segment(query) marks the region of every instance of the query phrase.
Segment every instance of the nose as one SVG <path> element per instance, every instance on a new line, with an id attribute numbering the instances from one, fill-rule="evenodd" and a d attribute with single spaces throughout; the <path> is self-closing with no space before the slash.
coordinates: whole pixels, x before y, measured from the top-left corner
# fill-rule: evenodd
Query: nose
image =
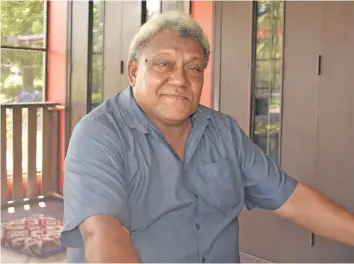
<path id="1" fill-rule="evenodd" d="M 170 82 L 170 84 L 175 85 L 181 87 L 187 86 L 186 85 L 188 81 L 186 75 L 186 73 L 184 67 L 176 67 L 170 76 L 169 80 Z"/>

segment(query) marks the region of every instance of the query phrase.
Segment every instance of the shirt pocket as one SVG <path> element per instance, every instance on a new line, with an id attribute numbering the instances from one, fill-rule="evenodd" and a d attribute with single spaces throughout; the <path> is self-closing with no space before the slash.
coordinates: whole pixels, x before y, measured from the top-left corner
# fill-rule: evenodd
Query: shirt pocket
<path id="1" fill-rule="evenodd" d="M 206 202 L 216 209 L 220 211 L 224 214 L 227 214 L 230 210 L 234 208 L 242 205 L 244 201 L 244 190 L 243 186 L 241 173 L 238 167 L 227 160 L 222 159 L 210 164 L 202 165 L 199 169 L 199 179 L 200 183 L 198 184 L 200 188 L 198 188 L 200 193 Z"/>

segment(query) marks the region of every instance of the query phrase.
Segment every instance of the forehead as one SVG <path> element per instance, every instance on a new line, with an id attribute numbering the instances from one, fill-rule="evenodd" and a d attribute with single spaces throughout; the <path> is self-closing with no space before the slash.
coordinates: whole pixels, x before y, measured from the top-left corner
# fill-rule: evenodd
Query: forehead
<path id="1" fill-rule="evenodd" d="M 178 35 L 177 33 L 169 31 L 164 31 L 159 34 L 153 37 L 143 50 L 142 53 L 148 56 L 153 56 L 159 53 L 169 53 L 173 54 L 178 53 L 182 53 L 187 54 L 194 57 L 200 57 L 202 60 L 204 57 L 203 51 L 198 42 L 191 39 L 184 38 Z"/>

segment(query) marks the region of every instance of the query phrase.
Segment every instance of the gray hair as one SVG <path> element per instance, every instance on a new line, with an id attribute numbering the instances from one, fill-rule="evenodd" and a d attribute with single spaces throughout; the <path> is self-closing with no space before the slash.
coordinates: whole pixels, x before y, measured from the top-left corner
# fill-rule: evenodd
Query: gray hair
<path id="1" fill-rule="evenodd" d="M 188 15 L 177 11 L 168 11 L 160 14 L 152 18 L 145 23 L 140 29 L 134 37 L 131 43 L 129 50 L 129 60 L 133 60 L 138 61 L 142 50 L 152 38 L 160 33 L 165 30 L 169 30 L 178 34 L 182 37 L 187 39 L 191 39 L 199 43 L 203 51 L 204 55 L 205 63 L 205 67 L 207 67 L 209 59 L 210 51 L 210 47 L 208 39 L 199 25 L 199 24 Z"/>

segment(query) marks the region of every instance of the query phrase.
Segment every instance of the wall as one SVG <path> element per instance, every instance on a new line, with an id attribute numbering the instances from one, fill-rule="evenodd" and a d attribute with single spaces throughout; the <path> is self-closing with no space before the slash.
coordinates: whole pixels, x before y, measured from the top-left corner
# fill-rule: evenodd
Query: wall
<path id="1" fill-rule="evenodd" d="M 287 1 L 285 5 L 283 82 L 281 167 L 292 176 L 320 190 L 342 206 L 352 211 L 354 210 L 354 201 L 352 197 L 354 183 L 353 170 L 354 142 L 352 138 L 353 132 L 354 108 L 352 103 L 353 93 L 353 52 L 354 35 L 348 33 L 353 22 L 354 2 L 323 1 L 307 2 Z M 354 263 L 354 251 L 351 247 L 322 238 L 266 210 L 254 210 L 240 214 L 240 251 L 278 263 L 290 262 L 297 263 L 309 262 Z M 252 22 L 253 10 L 251 1 L 222 1 L 221 83 L 220 110 L 233 116 L 245 131 L 249 130 L 251 110 L 252 37 Z M 321 72 L 318 72 L 318 55 L 322 56 Z"/>
<path id="2" fill-rule="evenodd" d="M 246 133 L 250 136 L 251 112 L 251 83 L 252 49 L 253 5 L 252 1 L 222 1 L 221 4 L 220 26 L 221 34 L 221 55 L 216 54 L 221 62 L 220 67 L 220 111 L 230 115 L 235 119 Z"/>
<path id="3" fill-rule="evenodd" d="M 208 38 L 210 43 L 211 49 L 212 51 L 213 21 L 213 1 L 191 1 L 191 14 L 194 19 L 198 22 L 204 31 Z M 212 66 L 212 56 L 210 56 L 209 61 L 208 67 L 205 71 L 204 80 L 204 85 L 202 94 L 201 99 L 201 104 L 207 106 L 211 106 L 211 97 L 212 89 L 211 84 L 212 78 L 211 74 Z"/>

